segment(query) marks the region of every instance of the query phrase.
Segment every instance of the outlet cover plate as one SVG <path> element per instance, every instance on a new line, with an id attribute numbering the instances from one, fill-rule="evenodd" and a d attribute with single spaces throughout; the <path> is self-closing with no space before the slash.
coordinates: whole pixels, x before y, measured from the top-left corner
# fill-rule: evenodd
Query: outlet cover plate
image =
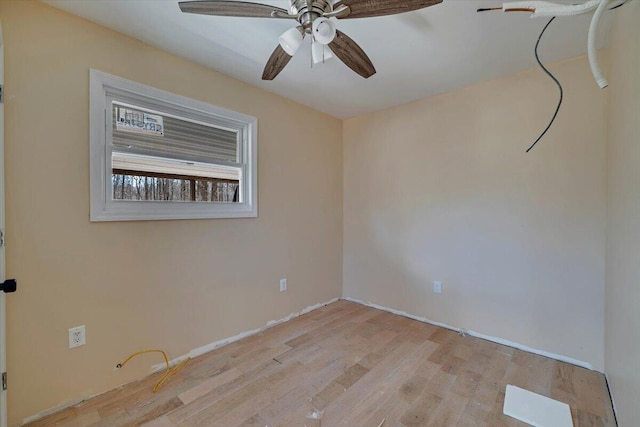
<path id="1" fill-rule="evenodd" d="M 70 349 L 78 347 L 86 344 L 85 327 L 86 326 L 82 325 L 77 327 L 71 328 L 69 330 L 69 347 Z"/>
<path id="2" fill-rule="evenodd" d="M 280 280 L 280 292 L 283 292 L 287 290 L 287 279 L 285 278 Z"/>
<path id="3" fill-rule="evenodd" d="M 433 284 L 433 292 L 437 294 L 441 294 L 442 292 L 442 282 L 438 281 L 434 281 Z"/>

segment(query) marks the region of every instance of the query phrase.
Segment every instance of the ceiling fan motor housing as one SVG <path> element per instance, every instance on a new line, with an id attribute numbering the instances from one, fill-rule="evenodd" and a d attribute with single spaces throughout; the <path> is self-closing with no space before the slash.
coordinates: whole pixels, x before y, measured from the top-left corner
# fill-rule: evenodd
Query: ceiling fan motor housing
<path id="1" fill-rule="evenodd" d="M 297 20 L 307 33 L 311 33 L 313 21 L 332 11 L 333 10 L 332 3 L 328 0 L 291 0 L 291 8 L 290 6 L 291 13 L 297 15 Z"/>

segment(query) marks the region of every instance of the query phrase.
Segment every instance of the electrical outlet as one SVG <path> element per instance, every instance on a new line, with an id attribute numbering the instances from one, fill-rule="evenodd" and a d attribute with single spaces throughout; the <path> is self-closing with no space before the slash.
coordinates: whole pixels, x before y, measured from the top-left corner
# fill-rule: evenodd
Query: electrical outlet
<path id="1" fill-rule="evenodd" d="M 287 279 L 285 278 L 280 280 L 280 292 L 283 292 L 287 290 Z"/>
<path id="2" fill-rule="evenodd" d="M 442 282 L 438 281 L 434 281 L 433 284 L 433 292 L 437 294 L 441 294 L 442 292 Z"/>
<path id="3" fill-rule="evenodd" d="M 84 325 L 76 327 L 69 329 L 69 347 L 70 349 L 78 347 L 86 344 L 85 327 Z"/>

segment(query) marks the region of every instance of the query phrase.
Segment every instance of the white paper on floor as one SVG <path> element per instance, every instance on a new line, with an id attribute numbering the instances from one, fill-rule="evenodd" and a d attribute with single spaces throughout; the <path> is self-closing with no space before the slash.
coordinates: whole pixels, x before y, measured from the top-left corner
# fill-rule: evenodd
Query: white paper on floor
<path id="1" fill-rule="evenodd" d="M 573 427 L 573 423 L 570 408 L 567 404 L 546 397 L 523 389 L 512 385 L 507 385 L 503 411 L 504 414 L 529 424 L 535 427 Z"/>

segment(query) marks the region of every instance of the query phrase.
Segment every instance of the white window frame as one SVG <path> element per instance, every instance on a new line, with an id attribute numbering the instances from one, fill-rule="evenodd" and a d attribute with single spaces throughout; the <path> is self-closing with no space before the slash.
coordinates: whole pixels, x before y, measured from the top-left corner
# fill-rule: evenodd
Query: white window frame
<path id="1" fill-rule="evenodd" d="M 257 191 L 257 118 L 178 95 L 92 69 L 90 73 L 90 218 L 91 222 L 108 221 L 228 218 L 249 218 L 258 216 Z M 190 202 L 172 202 L 117 200 L 112 200 L 112 169 L 111 164 L 112 142 L 112 123 L 111 102 L 114 98 L 121 101 L 125 100 L 143 107 L 150 108 L 202 123 L 224 128 L 238 132 L 239 138 L 239 163 L 242 170 L 241 191 L 240 203 Z"/>

